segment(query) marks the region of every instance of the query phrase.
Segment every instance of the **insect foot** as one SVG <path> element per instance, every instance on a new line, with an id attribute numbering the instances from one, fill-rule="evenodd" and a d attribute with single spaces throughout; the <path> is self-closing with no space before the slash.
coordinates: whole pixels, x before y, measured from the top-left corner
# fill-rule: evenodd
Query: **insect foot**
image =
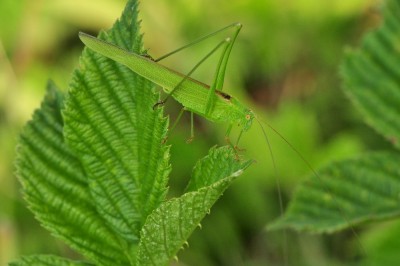
<path id="1" fill-rule="evenodd" d="M 239 146 L 235 145 L 234 146 L 235 151 L 240 152 L 244 152 L 247 150 L 244 148 L 240 148 Z"/>
<path id="2" fill-rule="evenodd" d="M 168 139 L 168 136 L 164 137 L 161 141 L 161 143 L 162 145 L 166 143 Z"/>
<path id="3" fill-rule="evenodd" d="M 144 51 L 139 55 L 146 58 L 152 61 L 156 61 L 155 60 L 152 56 L 147 53 L 149 51 L 147 50 Z"/>
<path id="4" fill-rule="evenodd" d="M 165 100 L 161 100 L 163 101 L 160 101 L 153 105 L 153 110 L 154 110 L 160 106 L 164 105 L 166 101 Z"/>

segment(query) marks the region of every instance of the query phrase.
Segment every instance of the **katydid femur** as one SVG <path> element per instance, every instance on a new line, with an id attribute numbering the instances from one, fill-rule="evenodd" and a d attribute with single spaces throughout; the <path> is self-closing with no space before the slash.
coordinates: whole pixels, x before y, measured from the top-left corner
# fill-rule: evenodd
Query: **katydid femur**
<path id="1" fill-rule="evenodd" d="M 167 98 L 171 96 L 183 105 L 183 109 L 200 115 L 213 122 L 219 122 L 230 123 L 226 136 L 228 136 L 233 124 L 237 124 L 241 129 L 238 140 L 243 132 L 247 131 L 251 126 L 255 118 L 260 126 L 268 146 L 274 169 L 276 169 L 275 163 L 269 140 L 261 122 L 265 123 L 269 127 L 292 148 L 295 153 L 303 160 L 323 186 L 324 190 L 334 199 L 336 206 L 342 217 L 349 226 L 356 238 L 358 243 L 362 250 L 364 250 L 356 232 L 331 191 L 323 182 L 317 173 L 297 149 L 292 145 L 277 131 L 271 126 L 257 117 L 254 112 L 242 104 L 235 98 L 222 91 L 226 69 L 230 53 L 242 26 L 240 23 L 234 23 L 206 36 L 200 38 L 189 44 L 175 50 L 157 59 L 152 58 L 146 54 L 142 55 L 136 54 L 114 45 L 91 36 L 84 33 L 79 33 L 80 38 L 86 46 L 104 56 L 124 65 L 139 75 L 162 87 L 164 91 L 168 94 Z M 191 46 L 220 32 L 232 28 L 235 30 L 232 36 L 223 40 L 186 74 L 180 73 L 157 63 L 161 60 L 173 54 Z M 190 77 L 193 72 L 208 58 L 218 50 L 222 49 L 222 53 L 219 59 L 212 84 L 209 86 L 201 82 Z M 282 198 L 280 194 L 279 181 L 277 180 L 281 213 L 283 213 Z M 156 106 L 164 103 L 166 99 L 155 104 Z"/>

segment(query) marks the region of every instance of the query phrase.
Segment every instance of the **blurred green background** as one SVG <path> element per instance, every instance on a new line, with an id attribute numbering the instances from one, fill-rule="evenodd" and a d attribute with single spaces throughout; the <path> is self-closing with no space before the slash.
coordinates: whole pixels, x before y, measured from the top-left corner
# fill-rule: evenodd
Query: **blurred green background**
<path id="1" fill-rule="evenodd" d="M 245 102 L 292 143 L 315 168 L 334 160 L 352 157 L 366 150 L 382 149 L 389 145 L 365 125 L 342 92 L 338 68 L 346 46 L 356 46 L 364 32 L 378 25 L 381 19 L 379 11 L 381 0 L 332 0 L 328 1 L 310 0 L 242 0 L 220 1 L 213 0 L 170 1 L 142 1 L 140 8 L 145 47 L 153 57 L 158 57 L 201 36 L 237 21 L 244 25 L 231 54 L 224 90 Z M 73 258 L 80 257 L 40 227 L 26 207 L 20 192 L 20 187 L 14 174 L 13 163 L 19 131 L 43 98 L 46 82 L 50 77 L 59 87 L 66 91 L 73 69 L 78 66 L 78 58 L 83 47 L 77 36 L 78 30 L 95 34 L 101 29 L 109 28 L 122 11 L 125 1 L 107 0 L 88 1 L 66 0 L 42 0 L 30 1 L 1 0 L 0 6 L 0 140 L 0 266 L 17 256 L 38 253 L 51 253 Z M 266 144 L 259 127 L 255 125 L 241 140 L 240 147 L 247 149 L 242 155 L 257 161 L 225 194 L 189 241 L 190 247 L 179 253 L 179 261 L 173 263 L 179 265 L 283 265 L 282 247 L 287 246 L 289 265 L 336 265 L 351 264 L 359 256 L 352 232 L 343 232 L 330 236 L 319 236 L 288 231 L 288 246 L 284 243 L 283 232 L 266 232 L 265 225 L 280 215 L 276 177 L 280 179 L 284 205 L 287 205 L 295 188 L 310 172 L 306 165 L 279 137 L 268 131 L 277 167 L 277 176 L 274 171 Z M 214 125 L 196 116 L 196 139 L 190 144 L 185 143 L 190 134 L 189 115 L 185 117 L 170 137 L 173 170 L 170 182 L 170 196 L 179 195 L 184 190 L 194 163 L 205 154 L 212 145 L 225 144 L 224 137 L 227 125 Z M 227 34 L 222 34 L 168 59 L 162 63 L 185 73 Z M 391 235 L 387 233 L 394 225 L 389 223 L 359 228 L 361 241 L 367 251 L 389 252 L 395 245 L 385 248 Z M 212 80 L 217 58 L 210 58 L 193 76 L 207 83 Z M 179 110 L 179 105 L 170 100 L 165 111 L 173 120 Z M 238 132 L 231 133 L 234 142 Z"/>

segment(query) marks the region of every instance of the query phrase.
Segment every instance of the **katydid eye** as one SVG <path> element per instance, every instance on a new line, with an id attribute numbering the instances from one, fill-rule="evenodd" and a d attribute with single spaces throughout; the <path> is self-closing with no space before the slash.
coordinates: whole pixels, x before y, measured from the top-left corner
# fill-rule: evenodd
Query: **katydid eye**
<path id="1" fill-rule="evenodd" d="M 245 116 L 246 120 L 250 120 L 251 116 L 248 114 Z"/>

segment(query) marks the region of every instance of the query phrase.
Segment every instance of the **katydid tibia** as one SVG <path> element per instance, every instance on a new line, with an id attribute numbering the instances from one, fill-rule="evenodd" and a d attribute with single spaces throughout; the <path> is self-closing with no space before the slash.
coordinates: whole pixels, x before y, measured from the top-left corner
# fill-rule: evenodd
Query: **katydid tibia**
<path id="1" fill-rule="evenodd" d="M 320 177 L 298 150 L 285 139 L 281 134 L 268 124 L 257 118 L 254 112 L 242 104 L 235 98 L 222 91 L 225 73 L 230 53 L 237 36 L 242 26 L 240 23 L 234 23 L 223 28 L 215 32 L 202 37 L 191 43 L 173 51 L 157 59 L 152 58 L 146 54 L 140 55 L 126 50 L 110 43 L 106 42 L 84 33 L 79 33 L 79 37 L 86 46 L 104 56 L 124 65 L 139 75 L 162 87 L 168 95 L 167 98 L 171 96 L 185 107 L 181 111 L 186 110 L 199 115 L 213 122 L 221 122 L 229 124 L 227 137 L 233 124 L 237 124 L 241 129 L 238 140 L 238 142 L 242 132 L 247 131 L 252 125 L 253 120 L 256 119 L 266 140 L 271 156 L 274 169 L 276 169 L 273 155 L 267 135 L 261 123 L 263 122 L 282 138 L 306 164 L 311 170 L 316 178 L 324 185 Z M 158 63 L 161 60 L 175 53 L 191 46 L 214 35 L 230 28 L 235 29 L 232 37 L 224 39 L 186 74 L 180 73 Z M 214 78 L 211 87 L 190 77 L 193 72 L 208 58 L 218 50 L 223 50 L 219 59 Z M 357 242 L 363 251 L 363 248 L 354 229 L 338 203 L 336 203 L 337 208 L 357 239 Z M 279 181 L 277 182 L 281 212 L 283 213 L 282 198 L 280 194 Z M 329 188 L 324 187 L 327 193 L 333 196 Z M 154 107 L 164 103 L 166 99 L 155 104 Z M 182 111 L 178 117 L 182 115 Z"/>

